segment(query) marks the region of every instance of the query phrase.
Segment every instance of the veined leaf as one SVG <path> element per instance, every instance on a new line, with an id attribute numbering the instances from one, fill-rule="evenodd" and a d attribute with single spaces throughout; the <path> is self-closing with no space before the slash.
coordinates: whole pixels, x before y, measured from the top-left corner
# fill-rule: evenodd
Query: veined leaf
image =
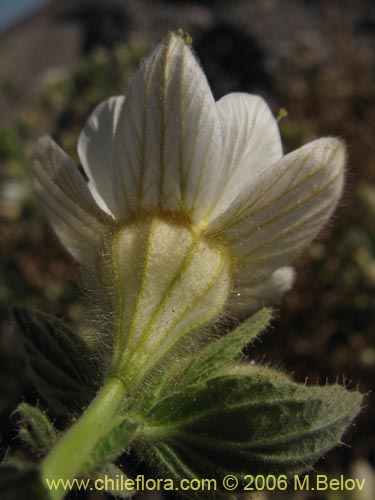
<path id="1" fill-rule="evenodd" d="M 58 319 L 44 313 L 21 307 L 14 307 L 13 314 L 17 328 L 35 384 L 41 394 L 55 411 L 63 413 L 67 411 L 79 411 L 88 404 L 94 395 L 99 382 L 98 371 L 95 361 L 85 342 Z"/>
<path id="2" fill-rule="evenodd" d="M 359 411 L 362 397 L 359 393 L 349 391 L 338 385 L 322 387 L 308 387 L 294 383 L 287 378 L 271 371 L 252 367 L 247 373 L 219 376 L 186 388 L 165 398 L 155 405 L 145 417 L 145 427 L 142 435 L 143 441 L 138 443 L 144 453 L 156 461 L 164 472 L 178 478 L 208 477 L 217 478 L 219 485 L 225 474 L 235 474 L 240 481 L 247 474 L 284 474 L 288 476 L 308 471 L 320 456 L 339 443 L 346 428 Z"/>

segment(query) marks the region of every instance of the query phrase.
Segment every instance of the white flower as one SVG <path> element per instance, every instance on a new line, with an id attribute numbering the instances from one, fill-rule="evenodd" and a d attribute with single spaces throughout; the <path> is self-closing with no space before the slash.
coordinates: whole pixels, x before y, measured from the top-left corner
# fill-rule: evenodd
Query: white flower
<path id="1" fill-rule="evenodd" d="M 143 221 L 148 221 L 146 239 L 151 234 L 157 249 L 146 257 L 159 272 L 158 280 L 171 282 L 181 264 L 181 259 L 174 260 L 174 253 L 182 256 L 191 243 L 191 238 L 200 242 L 201 249 L 196 256 L 196 280 L 208 281 L 204 276 L 209 260 L 225 261 L 226 292 L 215 298 L 218 305 L 225 301 L 229 290 L 228 309 L 235 312 L 251 310 L 270 300 L 274 300 L 291 287 L 294 273 L 288 265 L 311 241 L 330 217 L 342 192 L 345 151 L 342 141 L 332 138 L 317 139 L 284 157 L 277 123 L 265 102 L 258 96 L 242 93 L 232 93 L 215 102 L 205 77 L 196 59 L 182 37 L 172 33 L 142 64 L 132 81 L 126 96 L 115 96 L 101 103 L 93 112 L 79 138 L 78 153 L 89 180 L 88 185 L 68 156 L 49 137 L 41 140 L 33 166 L 35 186 L 55 231 L 64 245 L 77 260 L 87 266 L 101 254 L 109 240 L 121 266 L 128 265 L 126 286 L 135 286 L 133 276 L 145 244 L 134 245 L 135 234 L 141 231 Z M 147 300 L 152 302 L 151 291 Z M 205 261 L 206 253 L 212 255 Z"/>

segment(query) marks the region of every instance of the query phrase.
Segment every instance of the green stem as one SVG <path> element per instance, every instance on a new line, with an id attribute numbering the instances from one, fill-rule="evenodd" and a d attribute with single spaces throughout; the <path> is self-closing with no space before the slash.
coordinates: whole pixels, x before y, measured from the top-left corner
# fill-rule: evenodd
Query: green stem
<path id="1" fill-rule="evenodd" d="M 50 496 L 51 500 L 61 500 L 68 491 L 64 491 L 61 487 L 56 490 L 48 488 L 48 481 L 63 479 L 65 481 L 78 477 L 85 462 L 92 451 L 102 436 L 104 431 L 126 392 L 126 390 L 122 382 L 116 378 L 110 378 L 98 393 L 92 402 L 73 426 L 65 433 L 61 439 L 44 460 L 41 467 L 41 474 L 42 480 L 45 486 L 50 492 Z"/>

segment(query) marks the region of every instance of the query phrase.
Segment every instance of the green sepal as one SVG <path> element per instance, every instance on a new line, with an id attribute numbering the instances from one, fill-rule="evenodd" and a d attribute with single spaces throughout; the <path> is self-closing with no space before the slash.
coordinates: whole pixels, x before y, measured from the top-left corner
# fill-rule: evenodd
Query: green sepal
<path id="1" fill-rule="evenodd" d="M 123 417 L 117 417 L 112 424 L 112 426 L 97 444 L 91 454 L 84 467 L 84 473 L 89 474 L 94 470 L 100 469 L 123 453 L 135 437 L 139 424 Z"/>
<path id="2" fill-rule="evenodd" d="M 121 482 L 125 482 L 129 477 L 118 467 L 113 463 L 108 463 L 102 468 L 100 472 L 96 477 L 96 479 L 100 478 L 101 479 L 106 478 L 114 481 L 115 487 L 104 491 L 108 494 L 116 498 L 127 499 L 133 497 L 137 492 L 136 490 L 128 491 L 123 490 L 125 489 L 116 489 L 116 483 L 121 486 Z"/>
<path id="3" fill-rule="evenodd" d="M 40 393 L 46 400 L 54 411 L 64 414 L 68 411 L 79 411 L 89 403 L 94 396 L 99 383 L 98 368 L 93 356 L 83 339 L 69 329 L 66 325 L 56 318 L 47 314 L 22 307 L 14 307 L 12 313 L 18 328 L 17 328 L 34 381 Z"/>
<path id="4" fill-rule="evenodd" d="M 19 437 L 26 443 L 38 454 L 44 454 L 52 448 L 57 439 L 57 434 L 52 424 L 47 417 L 41 410 L 26 403 L 20 403 L 15 412 L 20 416 Z"/>
<path id="5" fill-rule="evenodd" d="M 173 359 L 168 359 L 160 366 L 150 373 L 139 393 L 139 400 L 136 407 L 136 412 L 142 414 L 146 413 L 152 407 L 161 399 L 166 395 L 168 395 L 175 391 L 179 384 L 180 379 L 186 368 L 190 363 L 191 357 L 185 357 L 177 356 Z"/>
<path id="6" fill-rule="evenodd" d="M 139 410 L 142 414 L 148 411 L 150 407 L 166 394 L 189 385 L 206 380 L 224 369 L 240 354 L 243 348 L 254 340 L 268 326 L 272 316 L 272 310 L 268 308 L 263 308 L 239 326 L 220 339 L 206 346 L 192 358 L 183 359 L 179 358 L 177 362 L 170 360 L 157 370 L 152 373 L 152 377 L 148 380 L 142 395 Z"/>
<path id="7" fill-rule="evenodd" d="M 240 353 L 243 348 L 251 342 L 268 326 L 272 316 L 272 310 L 268 308 L 263 308 L 239 326 L 225 336 L 215 342 L 210 344 L 197 354 L 188 366 L 180 378 L 178 386 L 181 387 L 201 381 L 205 380 L 213 375 L 228 364 Z"/>
<path id="8" fill-rule="evenodd" d="M 163 369 L 165 370 L 158 370 L 151 373 L 152 377 L 144 387 L 144 389 L 141 393 L 140 401 L 139 405 L 139 411 L 143 413 L 147 412 L 162 396 L 163 388 L 167 383 L 171 381 L 171 377 L 169 377 L 169 370 Z"/>
<path id="9" fill-rule="evenodd" d="M 269 369 L 247 367 L 242 374 L 219 376 L 202 383 L 190 386 L 163 399 L 152 408 L 146 416 L 142 442 L 136 443 L 146 456 L 157 462 L 164 473 L 179 478 L 208 477 L 217 478 L 219 485 L 225 474 L 234 474 L 241 480 L 245 474 L 284 474 L 290 476 L 308 471 L 320 456 L 341 442 L 341 437 L 346 428 L 359 411 L 362 397 L 358 392 L 350 392 L 338 385 L 322 387 L 308 387 L 297 384 Z"/>

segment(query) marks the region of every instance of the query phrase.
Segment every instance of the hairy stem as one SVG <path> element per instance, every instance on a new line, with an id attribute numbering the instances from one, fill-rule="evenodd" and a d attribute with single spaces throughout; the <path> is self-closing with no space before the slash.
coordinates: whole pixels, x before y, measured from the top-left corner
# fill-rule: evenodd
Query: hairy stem
<path id="1" fill-rule="evenodd" d="M 61 500 L 67 492 L 60 483 L 59 488 L 50 485 L 56 485 L 58 480 L 68 481 L 78 477 L 88 457 L 102 436 L 111 418 L 115 412 L 126 391 L 122 382 L 118 379 L 113 377 L 108 380 L 82 415 L 70 429 L 63 435 L 61 439 L 47 456 L 42 463 L 41 470 L 41 475 L 42 481 L 49 492 L 51 500 Z"/>

